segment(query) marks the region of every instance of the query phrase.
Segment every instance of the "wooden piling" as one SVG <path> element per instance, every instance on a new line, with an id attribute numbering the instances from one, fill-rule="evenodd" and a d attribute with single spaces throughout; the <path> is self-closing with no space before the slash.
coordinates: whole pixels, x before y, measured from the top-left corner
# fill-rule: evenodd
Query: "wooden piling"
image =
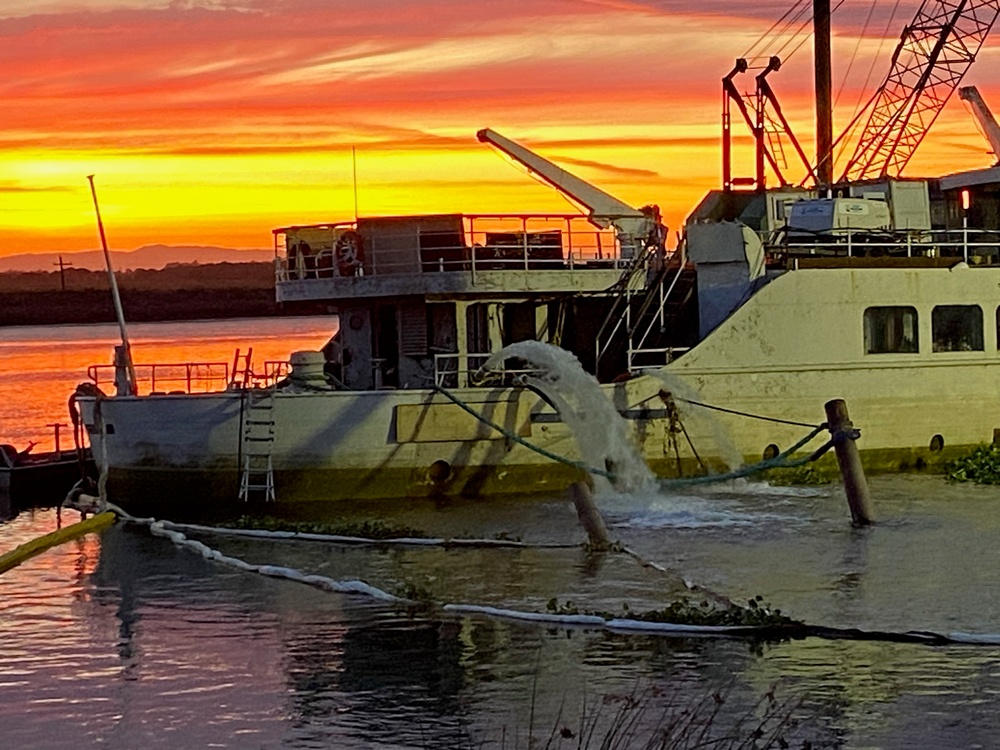
<path id="1" fill-rule="evenodd" d="M 593 494 L 589 486 L 584 482 L 576 482 L 569 487 L 569 495 L 573 502 L 579 519 L 587 534 L 591 546 L 600 549 L 607 549 L 611 544 L 606 526 L 593 498 Z"/>
<path id="2" fill-rule="evenodd" d="M 840 398 L 826 402 L 825 408 L 829 430 L 835 441 L 835 451 L 852 517 L 852 524 L 856 526 L 865 526 L 873 523 L 873 517 L 869 489 L 855 441 L 856 435 L 849 417 L 845 401 Z"/>

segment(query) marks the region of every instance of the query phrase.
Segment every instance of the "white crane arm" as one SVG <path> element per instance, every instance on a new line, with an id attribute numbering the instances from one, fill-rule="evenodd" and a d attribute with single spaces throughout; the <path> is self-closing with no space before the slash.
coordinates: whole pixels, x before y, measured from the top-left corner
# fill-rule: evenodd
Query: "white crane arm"
<path id="1" fill-rule="evenodd" d="M 967 86 L 959 89 L 959 97 L 968 102 L 993 153 L 997 158 L 1000 165 L 1000 126 L 975 86 Z"/>
<path id="2" fill-rule="evenodd" d="M 644 239 L 652 227 L 647 213 L 628 205 L 611 195 L 570 173 L 524 147 L 489 129 L 484 129 L 477 132 L 477 140 L 491 145 L 521 164 L 534 174 L 588 210 L 590 220 L 604 229 L 612 225 L 636 239 Z"/>

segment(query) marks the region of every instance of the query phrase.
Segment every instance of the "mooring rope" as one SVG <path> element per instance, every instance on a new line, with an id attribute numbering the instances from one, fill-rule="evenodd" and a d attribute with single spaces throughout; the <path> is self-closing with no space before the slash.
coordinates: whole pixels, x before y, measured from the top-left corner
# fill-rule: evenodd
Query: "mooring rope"
<path id="1" fill-rule="evenodd" d="M 818 426 L 813 423 L 809 423 L 766 416 L 704 403 L 680 397 L 674 394 L 670 394 L 675 401 L 679 401 L 706 409 L 774 423 L 812 428 Z"/>
<path id="2" fill-rule="evenodd" d="M 757 463 L 724 473 L 694 477 L 661 479 L 657 482 L 662 489 L 707 484 L 741 478 L 775 468 L 795 468 L 816 460 L 832 448 L 841 440 L 851 437 L 851 433 L 838 433 L 817 450 L 806 456 L 790 460 L 788 457 L 803 447 L 820 433 L 829 428 L 825 423 L 814 427 L 812 431 L 792 446 L 771 459 L 765 459 Z"/>
<path id="3" fill-rule="evenodd" d="M 812 428 L 810 433 L 788 449 L 771 458 L 729 472 L 684 478 L 662 479 L 658 482 L 661 489 L 668 489 L 722 482 L 742 478 L 776 468 L 795 468 L 818 459 L 846 435 L 835 436 L 819 449 L 807 456 L 789 461 L 789 457 L 829 427 L 826 422 L 818 425 L 774 418 L 733 410 L 675 397 L 676 400 L 710 409 L 773 422 Z M 617 478 L 613 472 L 590 466 L 583 462 L 564 457 L 533 444 L 500 425 L 488 419 L 442 386 L 433 384 L 434 389 L 484 424 L 499 432 L 507 438 L 549 459 L 605 478 L 614 483 Z"/>
<path id="4" fill-rule="evenodd" d="M 432 388 L 443 395 L 458 406 L 484 424 L 490 427 L 512 441 L 549 459 L 605 478 L 614 483 L 617 478 L 614 472 L 590 466 L 583 462 L 574 460 L 559 455 L 533 444 L 500 425 L 493 422 L 473 409 L 466 403 L 443 387 L 433 383 Z"/>

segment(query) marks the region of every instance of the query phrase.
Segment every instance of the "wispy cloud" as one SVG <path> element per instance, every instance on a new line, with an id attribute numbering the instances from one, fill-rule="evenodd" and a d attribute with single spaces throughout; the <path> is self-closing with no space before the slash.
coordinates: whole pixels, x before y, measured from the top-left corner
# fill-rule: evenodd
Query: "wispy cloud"
<path id="1" fill-rule="evenodd" d="M 490 125 L 557 161 L 638 193 L 676 193 L 673 226 L 687 209 L 679 204 L 717 183 L 721 75 L 787 11 L 788 1 L 588 0 L 303 0 L 4 0 L 0 9 L 0 95 L 6 106 L 0 125 L 0 154 L 10 179 L 0 185 L 12 202 L 29 203 L 34 192 L 39 215 L 59 159 L 116 166 L 137 185 L 154 173 L 157 187 L 200 180 L 217 164 L 220 172 L 248 173 L 255 159 L 306 166 L 358 149 L 386 166 L 381 179 L 407 185 L 417 179 L 391 159 L 419 161 L 418 176 L 438 157 L 447 157 L 453 187 L 480 176 L 468 164 L 479 164 L 483 147 L 474 140 L 475 129 Z M 798 134 L 812 130 L 812 78 L 807 46 L 771 80 Z M 876 35 L 886 32 L 883 67 L 902 27 L 920 3 L 903 0 L 891 28 L 886 14 L 875 16 L 867 28 L 854 73 L 863 76 L 879 49 Z M 834 18 L 835 42 L 848 57 L 867 20 L 862 4 L 844 3 Z M 984 95 L 1000 102 L 1000 66 L 979 64 L 973 74 Z M 241 193 L 240 207 L 248 185 L 213 177 L 213 188 Z M 953 107 L 954 140 L 961 141 L 968 115 Z M 993 62 L 1000 49 L 986 49 L 981 60 Z M 46 213 L 62 215 L 63 203 Z M 970 126 L 968 143 L 979 144 Z M 423 191 L 431 205 L 435 190 Z M 752 88 L 752 74 L 740 84 Z"/>

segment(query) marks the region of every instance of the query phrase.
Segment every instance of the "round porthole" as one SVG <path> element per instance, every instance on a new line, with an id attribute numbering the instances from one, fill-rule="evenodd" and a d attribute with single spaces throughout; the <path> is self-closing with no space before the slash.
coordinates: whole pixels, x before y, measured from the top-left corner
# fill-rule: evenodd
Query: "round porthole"
<path id="1" fill-rule="evenodd" d="M 359 314 L 355 314 L 350 317 L 349 324 L 351 329 L 356 331 L 361 329 L 364 325 L 364 318 Z"/>
<path id="2" fill-rule="evenodd" d="M 443 482 L 449 479 L 452 473 L 452 467 L 447 461 L 441 460 L 437 460 L 431 464 L 427 471 L 427 475 L 430 480 L 434 482 Z"/>
<path id="3" fill-rule="evenodd" d="M 929 449 L 933 452 L 939 452 L 943 450 L 944 446 L 944 440 L 943 436 L 939 434 L 935 434 L 932 438 L 930 442 Z"/>
<path id="4" fill-rule="evenodd" d="M 779 455 L 780 451 L 777 445 L 772 443 L 765 448 L 763 452 L 763 460 L 770 460 L 775 458 Z"/>

